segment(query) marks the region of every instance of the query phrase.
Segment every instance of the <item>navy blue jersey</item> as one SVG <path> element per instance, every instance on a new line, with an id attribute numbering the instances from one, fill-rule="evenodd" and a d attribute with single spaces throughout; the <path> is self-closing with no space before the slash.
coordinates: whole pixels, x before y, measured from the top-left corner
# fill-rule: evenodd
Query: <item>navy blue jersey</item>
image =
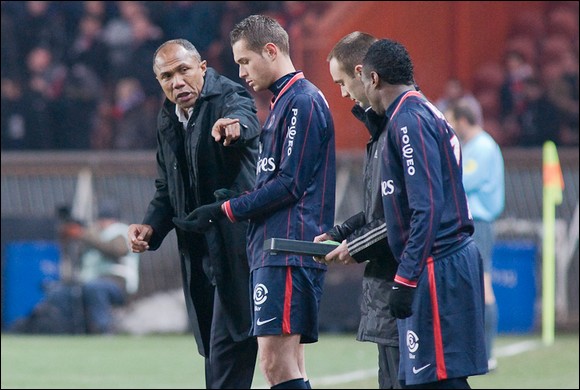
<path id="1" fill-rule="evenodd" d="M 327 266 L 316 262 L 311 257 L 292 254 L 268 254 L 263 251 L 263 242 L 270 238 L 283 238 L 310 241 L 333 226 L 335 209 L 335 186 L 336 176 L 334 124 L 328 105 L 321 91 L 304 77 L 303 72 L 297 72 L 274 97 L 269 115 L 261 131 L 256 186 L 252 192 L 246 193 L 225 203 L 226 214 L 231 221 L 250 219 L 248 234 L 248 254 L 251 269 L 274 265 L 322 268 Z"/>
<path id="2" fill-rule="evenodd" d="M 387 138 L 382 154 L 381 177 L 382 195 L 387 224 L 388 241 L 399 264 L 395 281 L 410 286 L 415 287 L 428 258 L 449 250 L 473 234 L 473 221 L 469 211 L 462 180 L 461 151 L 458 138 L 439 110 L 432 105 L 422 94 L 416 91 L 408 91 L 393 102 L 386 112 L 389 120 L 386 126 Z"/>

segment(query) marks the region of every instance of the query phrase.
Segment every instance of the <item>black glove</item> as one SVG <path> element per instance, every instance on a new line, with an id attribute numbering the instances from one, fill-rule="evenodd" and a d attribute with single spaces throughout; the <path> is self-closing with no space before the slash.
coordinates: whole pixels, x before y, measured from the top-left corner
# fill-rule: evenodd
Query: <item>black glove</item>
<path id="1" fill-rule="evenodd" d="M 235 191 L 229 189 L 223 188 L 217 189 L 219 190 L 214 191 L 214 196 L 217 202 L 218 201 L 224 201 L 239 196 L 240 194 Z"/>
<path id="2" fill-rule="evenodd" d="M 412 315 L 412 304 L 416 288 L 406 286 L 399 283 L 395 283 L 389 295 L 388 302 L 390 309 L 390 314 L 396 318 L 403 319 L 408 317 Z"/>
<path id="3" fill-rule="evenodd" d="M 222 200 L 217 202 L 201 206 L 192 211 L 186 218 L 182 219 L 175 217 L 173 219 L 173 223 L 179 228 L 186 231 L 191 231 L 199 233 L 202 233 L 208 230 L 211 225 L 219 219 L 225 217 L 225 214 L 221 211 L 221 206 L 225 201 Z"/>
<path id="4" fill-rule="evenodd" d="M 364 212 L 361 212 L 349 218 L 344 222 L 340 225 L 336 225 L 327 232 L 331 237 L 333 241 L 341 242 L 354 232 L 356 229 L 365 225 L 366 221 Z"/>

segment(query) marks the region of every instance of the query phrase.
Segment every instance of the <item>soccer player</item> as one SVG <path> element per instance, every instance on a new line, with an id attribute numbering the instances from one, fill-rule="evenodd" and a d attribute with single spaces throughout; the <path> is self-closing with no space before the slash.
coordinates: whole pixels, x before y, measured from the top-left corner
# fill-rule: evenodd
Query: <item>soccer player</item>
<path id="1" fill-rule="evenodd" d="M 288 34 L 275 19 L 262 15 L 251 15 L 234 26 L 230 34 L 234 58 L 239 67 L 239 75 L 256 91 L 269 90 L 273 95 L 268 116 L 261 130 L 256 185 L 253 190 L 227 200 L 198 208 L 182 224 L 196 230 L 204 230 L 217 220 L 226 216 L 232 222 L 250 220 L 248 231 L 248 248 L 254 304 L 252 333 L 258 340 L 260 369 L 271 388 L 302 389 L 310 387 L 304 363 L 304 344 L 318 341 L 318 317 L 326 266 L 315 261 L 312 257 L 293 254 L 274 254 L 263 252 L 263 242 L 271 237 L 310 241 L 333 226 L 335 207 L 335 138 L 333 121 L 327 102 L 319 89 L 304 77 L 304 72 L 296 70 L 290 57 Z"/>
<path id="2" fill-rule="evenodd" d="M 398 318 L 400 357 L 399 378 L 404 387 L 417 388 L 469 388 L 468 377 L 488 372 L 484 330 L 484 294 L 482 260 L 472 236 L 474 228 L 462 182 L 461 152 L 458 138 L 440 111 L 415 88 L 413 64 L 405 47 L 400 43 L 387 39 L 382 39 L 372 44 L 363 60 L 362 77 L 365 93 L 374 112 L 387 117 L 385 145 L 381 153 L 381 188 L 388 238 L 393 253 L 399 264 L 389 302 L 391 313 Z"/>
<path id="3" fill-rule="evenodd" d="M 380 165 L 379 152 L 384 144 L 386 135 L 383 124 L 383 117 L 377 115 L 372 110 L 364 93 L 364 87 L 360 79 L 363 58 L 371 44 L 378 40 L 374 36 L 356 30 L 342 38 L 332 49 L 327 57 L 330 73 L 334 82 L 340 86 L 341 95 L 354 101 L 352 112 L 355 117 L 365 124 L 371 136 L 366 147 L 366 155 L 363 175 L 364 183 L 364 210 L 348 219 L 343 223 L 334 227 L 329 231 L 315 238 L 315 241 L 335 240 L 341 243 L 337 248 L 322 258 L 316 258 L 321 261 L 351 264 L 366 262 L 362 285 L 361 316 L 356 340 L 376 343 L 378 348 L 378 380 L 380 389 L 400 388 L 398 377 L 399 357 L 398 334 L 396 320 L 390 313 L 387 301 L 393 285 L 397 264 L 388 244 L 387 233 L 380 188 Z"/>

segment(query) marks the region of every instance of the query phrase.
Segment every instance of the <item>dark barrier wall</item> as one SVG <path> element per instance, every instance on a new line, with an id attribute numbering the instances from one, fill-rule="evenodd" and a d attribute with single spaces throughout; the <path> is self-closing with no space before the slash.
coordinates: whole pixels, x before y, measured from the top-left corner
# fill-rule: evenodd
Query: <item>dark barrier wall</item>
<path id="1" fill-rule="evenodd" d="M 128 222 L 140 222 L 149 201 L 154 193 L 155 163 L 155 152 L 30 153 L 3 152 L 1 164 L 2 245 L 14 239 L 41 239 L 53 237 L 51 222 L 57 206 L 73 202 L 79 172 L 88 167 L 93 175 L 93 186 L 96 197 L 115 197 L 122 206 L 122 218 Z M 542 172 L 541 149 L 504 149 L 506 168 L 506 208 L 498 223 L 499 240 L 529 240 L 541 249 L 542 219 Z M 577 148 L 559 149 L 565 184 L 563 202 L 556 210 L 558 232 L 556 242 L 558 250 L 564 250 L 567 261 L 563 275 L 558 277 L 560 310 L 559 321 L 578 321 L 578 185 L 579 160 Z M 325 301 L 330 304 L 321 313 L 322 326 L 329 330 L 356 323 L 356 317 L 344 314 L 352 311 L 358 315 L 358 301 L 355 295 L 359 293 L 362 268 L 334 267 L 329 273 Z M 180 287 L 180 271 L 174 234 L 171 233 L 158 251 L 145 253 L 142 257 L 138 298 Z M 362 202 L 362 174 L 363 154 L 340 152 L 337 158 L 337 224 L 361 210 Z M 536 262 L 537 276 L 541 271 L 541 257 Z M 340 325 L 332 322 L 338 318 L 344 318 Z M 345 304 L 341 307 L 332 307 L 338 303 Z M 537 282 L 541 284 L 541 277 L 536 277 Z M 538 284 L 537 291 L 542 291 Z"/>

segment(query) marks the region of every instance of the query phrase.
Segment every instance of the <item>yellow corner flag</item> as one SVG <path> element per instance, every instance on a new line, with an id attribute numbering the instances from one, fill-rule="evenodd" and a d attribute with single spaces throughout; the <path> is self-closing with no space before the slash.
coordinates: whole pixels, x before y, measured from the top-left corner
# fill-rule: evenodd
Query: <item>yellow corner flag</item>
<path id="1" fill-rule="evenodd" d="M 542 320 L 542 337 L 544 344 L 549 345 L 553 344 L 555 336 L 555 277 L 556 271 L 555 260 L 555 206 L 562 203 L 562 191 L 564 188 L 564 182 L 557 152 L 556 145 L 551 141 L 546 141 L 543 146 L 543 253 Z"/>

